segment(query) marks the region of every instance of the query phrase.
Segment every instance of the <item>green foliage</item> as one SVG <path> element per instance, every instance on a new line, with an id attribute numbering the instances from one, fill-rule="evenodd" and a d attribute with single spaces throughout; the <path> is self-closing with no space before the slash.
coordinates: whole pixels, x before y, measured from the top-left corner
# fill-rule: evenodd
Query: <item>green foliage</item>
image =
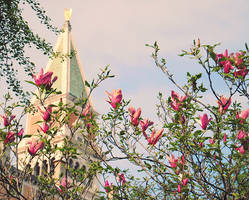
<path id="1" fill-rule="evenodd" d="M 50 54 L 52 50 L 51 45 L 46 42 L 36 34 L 32 31 L 27 21 L 22 17 L 23 11 L 20 5 L 25 4 L 31 7 L 35 14 L 39 19 L 42 24 L 45 24 L 48 29 L 54 32 L 58 33 L 58 31 L 55 27 L 50 24 L 51 22 L 50 18 L 46 15 L 45 10 L 42 9 L 39 3 L 35 0 L 0 0 L 0 70 L 0 74 L 6 81 L 10 88 L 15 94 L 20 96 L 27 104 L 29 100 L 26 93 L 22 89 L 20 82 L 16 76 L 19 70 L 16 66 L 23 67 L 27 75 L 31 76 L 31 73 L 35 66 L 35 65 L 25 53 L 25 49 L 28 47 L 33 47 L 40 50 L 45 54 Z"/>

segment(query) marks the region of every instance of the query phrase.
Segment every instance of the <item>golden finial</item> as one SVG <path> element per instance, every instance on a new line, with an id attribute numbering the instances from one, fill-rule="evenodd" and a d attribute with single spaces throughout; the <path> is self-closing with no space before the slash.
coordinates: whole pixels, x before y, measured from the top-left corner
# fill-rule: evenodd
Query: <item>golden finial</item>
<path id="1" fill-rule="evenodd" d="M 66 21 L 69 21 L 71 17 L 72 11 L 72 10 L 70 7 L 69 9 L 67 8 L 65 9 L 64 10 L 64 17 Z"/>

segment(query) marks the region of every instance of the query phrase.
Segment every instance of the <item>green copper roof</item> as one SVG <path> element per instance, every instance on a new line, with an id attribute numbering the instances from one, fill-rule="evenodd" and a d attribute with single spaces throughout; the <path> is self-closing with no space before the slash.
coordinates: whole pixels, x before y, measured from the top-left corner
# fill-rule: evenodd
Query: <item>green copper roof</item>
<path id="1" fill-rule="evenodd" d="M 81 74 L 79 67 L 80 67 L 78 61 L 77 63 L 76 55 L 74 55 L 70 60 L 70 94 L 78 98 L 82 97 L 82 93 L 84 98 L 85 96 L 86 98 L 86 94 L 84 82 L 83 82 Z M 73 46 L 72 42 L 71 44 L 71 48 Z"/>

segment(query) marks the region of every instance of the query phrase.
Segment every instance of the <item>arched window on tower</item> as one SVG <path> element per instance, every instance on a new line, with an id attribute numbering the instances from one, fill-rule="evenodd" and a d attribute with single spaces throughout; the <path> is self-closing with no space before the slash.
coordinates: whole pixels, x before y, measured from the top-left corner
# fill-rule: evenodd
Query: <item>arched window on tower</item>
<path id="1" fill-rule="evenodd" d="M 69 162 L 69 167 L 72 168 L 73 168 L 73 161 L 70 157 Z"/>
<path id="2" fill-rule="evenodd" d="M 70 157 L 69 162 L 69 169 L 70 167 L 69 172 L 69 176 L 72 177 L 73 165 L 73 161 Z"/>
<path id="3" fill-rule="evenodd" d="M 81 169 L 84 173 L 86 170 L 86 166 L 84 165 L 82 165 Z"/>
<path id="4" fill-rule="evenodd" d="M 40 174 L 40 167 L 38 162 L 37 162 L 34 168 L 34 174 L 35 176 L 39 176 Z"/>
<path id="5" fill-rule="evenodd" d="M 55 168 L 55 164 L 54 161 L 55 163 L 55 158 L 53 157 L 50 161 L 50 172 L 53 172 Z"/>
<path id="6" fill-rule="evenodd" d="M 45 175 L 46 175 L 48 171 L 48 167 L 47 160 L 44 160 L 42 164 L 42 174 Z"/>
<path id="7" fill-rule="evenodd" d="M 79 167 L 79 162 L 76 162 L 74 169 L 77 170 Z"/>

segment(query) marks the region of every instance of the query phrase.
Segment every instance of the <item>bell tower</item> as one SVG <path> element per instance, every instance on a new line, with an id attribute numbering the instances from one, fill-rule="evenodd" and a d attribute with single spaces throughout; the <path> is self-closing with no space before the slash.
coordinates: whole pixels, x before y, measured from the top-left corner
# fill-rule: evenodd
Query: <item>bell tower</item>
<path id="1" fill-rule="evenodd" d="M 83 69 L 75 43 L 72 34 L 72 29 L 70 21 L 72 10 L 70 9 L 65 9 L 64 14 L 65 22 L 53 50 L 54 54 L 54 58 L 50 59 L 45 69 L 45 73 L 49 71 L 53 72 L 53 76 L 57 76 L 58 78 L 52 86 L 58 90 L 56 91 L 61 91 L 61 94 L 55 95 L 47 99 L 45 105 L 56 104 L 61 101 L 65 104 L 69 104 L 72 105 L 75 100 L 79 98 L 85 98 L 89 96 L 89 91 L 85 84 L 85 77 Z M 77 159 L 70 159 L 70 166 L 76 170 L 82 168 L 87 169 L 91 160 L 96 160 L 94 154 L 87 146 L 87 144 L 81 144 L 79 150 L 82 156 Z M 35 123 L 41 119 L 41 114 L 37 112 L 35 113 L 31 113 L 27 115 L 25 134 L 34 135 L 38 133 L 39 125 Z M 31 166 L 33 169 L 33 176 L 40 176 L 43 170 L 49 170 L 49 164 L 45 159 L 42 161 L 37 159 L 33 159 Z M 26 157 L 28 153 L 27 150 L 28 147 L 27 142 L 30 138 L 23 140 L 19 147 L 20 167 L 27 162 Z M 59 146 L 63 145 L 64 138 L 70 134 L 68 127 L 64 126 L 63 125 L 53 141 L 53 143 Z M 96 177 L 94 178 L 88 191 L 84 195 L 84 199 L 94 199 L 95 191 L 99 188 Z M 59 178 L 60 174 L 64 171 L 63 163 L 58 163 L 61 159 L 61 155 L 55 155 L 53 160 L 55 168 L 55 177 Z M 75 143 L 84 143 L 84 141 L 80 135 L 76 133 L 74 140 Z M 35 189 L 26 188 L 26 195 L 34 195 L 32 194 L 28 194 L 27 191 L 30 193 L 35 192 Z M 95 112 L 91 97 L 88 100 L 93 112 Z M 35 106 L 39 106 L 39 102 L 34 98 L 32 98 L 32 102 Z M 70 120 L 71 125 L 76 121 L 76 117 L 72 116 Z M 29 187 L 29 181 L 25 187 Z"/>

